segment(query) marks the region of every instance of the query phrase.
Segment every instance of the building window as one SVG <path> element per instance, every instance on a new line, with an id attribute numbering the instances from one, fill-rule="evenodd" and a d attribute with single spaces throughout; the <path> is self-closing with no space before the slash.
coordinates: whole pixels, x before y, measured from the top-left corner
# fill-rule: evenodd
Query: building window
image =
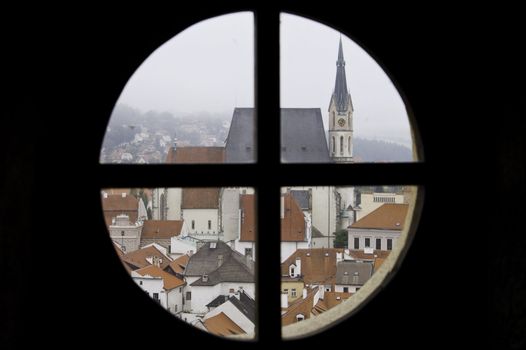
<path id="1" fill-rule="evenodd" d="M 370 240 L 372 239 L 369 238 L 365 238 L 365 248 L 370 248 L 371 244 Z"/>
<path id="2" fill-rule="evenodd" d="M 354 237 L 354 249 L 360 249 L 359 238 L 360 237 Z"/>
<path id="3" fill-rule="evenodd" d="M 230 288 L 229 291 L 229 293 L 235 293 L 235 289 L 234 288 Z"/>
<path id="4" fill-rule="evenodd" d="M 343 154 L 344 150 L 344 138 L 342 135 L 340 138 L 340 154 Z"/>
<path id="5" fill-rule="evenodd" d="M 170 255 L 171 253 L 171 245 L 168 245 L 167 250 Z"/>
<path id="6" fill-rule="evenodd" d="M 332 152 L 335 153 L 336 153 L 336 143 L 334 135 L 332 138 Z"/>
<path id="7" fill-rule="evenodd" d="M 381 250 L 381 240 L 380 238 L 376 238 L 376 245 L 375 249 L 377 250 Z"/>
<path id="8" fill-rule="evenodd" d="M 159 295 L 159 293 L 153 293 L 153 296 L 152 296 L 154 300 L 157 300 L 155 301 L 160 302 Z"/>
<path id="9" fill-rule="evenodd" d="M 175 314 L 178 310 L 178 305 L 176 305 L 178 304 L 174 305 L 174 312 Z"/>
<path id="10" fill-rule="evenodd" d="M 296 290 L 297 289 L 293 288 L 291 290 L 291 297 L 296 297 L 297 295 Z"/>
<path id="11" fill-rule="evenodd" d="M 211 230 L 212 226 L 212 221 L 210 220 L 208 220 L 208 230 Z"/>
<path id="12" fill-rule="evenodd" d="M 290 268 L 290 275 L 291 277 L 295 277 L 295 269 L 292 265 Z"/>
<path id="13" fill-rule="evenodd" d="M 195 228 L 195 220 L 192 220 L 191 223 L 191 227 L 193 231 Z"/>
<path id="14" fill-rule="evenodd" d="M 186 298 L 184 298 L 188 301 L 191 301 L 191 292 L 189 291 L 187 292 L 186 293 Z"/>
<path id="15" fill-rule="evenodd" d="M 392 250 L 392 239 L 387 239 L 387 250 Z"/>
<path id="16" fill-rule="evenodd" d="M 143 285 L 143 281 L 141 281 L 143 280 L 139 281 L 139 285 L 143 286 L 141 285 Z"/>
<path id="17" fill-rule="evenodd" d="M 348 150 L 349 156 L 353 155 L 351 153 L 351 147 L 352 141 L 351 143 L 351 138 L 349 135 L 348 140 Z"/>
<path id="18" fill-rule="evenodd" d="M 348 293 L 349 291 L 349 287 L 344 287 L 343 290 L 344 293 Z"/>
<path id="19" fill-rule="evenodd" d="M 253 257 L 252 248 L 245 248 L 245 256 L 248 256 Z"/>

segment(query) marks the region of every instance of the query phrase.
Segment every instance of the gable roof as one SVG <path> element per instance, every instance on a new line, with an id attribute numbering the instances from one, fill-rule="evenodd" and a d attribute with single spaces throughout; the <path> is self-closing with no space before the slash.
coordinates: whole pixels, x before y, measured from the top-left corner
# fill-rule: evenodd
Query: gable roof
<path id="1" fill-rule="evenodd" d="M 303 212 L 296 201 L 290 193 L 285 193 L 287 194 L 282 194 L 283 198 L 284 208 L 284 216 L 281 220 L 281 241 L 286 242 L 302 242 L 306 240 L 305 235 L 305 229 L 306 225 Z"/>
<path id="2" fill-rule="evenodd" d="M 319 288 L 312 288 L 308 290 L 306 298 L 299 298 L 289 305 L 284 314 L 282 314 L 282 326 L 288 325 L 296 322 L 296 316 L 301 313 L 306 319 L 310 319 L 311 311 L 314 306 L 313 304 L 315 295 Z"/>
<path id="3" fill-rule="evenodd" d="M 256 235 L 255 214 L 255 195 L 251 194 L 240 195 L 241 219 L 240 241 L 244 241 L 255 242 Z"/>
<path id="4" fill-rule="evenodd" d="M 230 302 L 254 324 L 256 320 L 256 309 L 255 300 L 249 296 L 242 290 L 239 294 L 239 299 L 235 296 L 230 297 Z"/>
<path id="5" fill-rule="evenodd" d="M 122 261 L 128 265 L 133 270 L 139 269 L 151 265 L 146 258 L 150 257 L 154 257 L 161 258 L 160 268 L 164 269 L 168 266 L 172 259 L 169 258 L 156 248 L 155 246 L 151 245 L 126 254 L 121 257 Z"/>
<path id="6" fill-rule="evenodd" d="M 375 210 L 349 226 L 350 228 L 371 229 L 403 230 L 408 208 L 408 204 L 400 204 L 384 203 Z"/>
<path id="7" fill-rule="evenodd" d="M 370 278 L 373 272 L 373 264 L 369 262 L 344 261 L 337 263 L 336 280 L 336 284 L 343 285 L 357 285 L 362 286 Z M 357 279 L 355 280 L 354 276 L 357 276 Z"/>
<path id="8" fill-rule="evenodd" d="M 321 112 L 319 108 L 281 108 L 281 161 L 289 163 L 327 163 L 331 162 L 324 129 L 323 125 Z"/>
<path id="9" fill-rule="evenodd" d="M 343 249 L 339 248 L 318 248 L 314 249 L 298 249 L 281 264 L 281 272 L 283 277 L 289 274 L 289 266 L 296 263 L 296 258 L 301 258 L 301 275 L 305 284 L 330 284 L 334 283 L 336 274 L 336 253 L 343 253 Z"/>
<path id="10" fill-rule="evenodd" d="M 187 265 L 190 257 L 187 255 L 182 255 L 171 262 L 169 263 L 169 267 L 171 268 L 174 273 L 184 274 Z"/>
<path id="11" fill-rule="evenodd" d="M 242 334 L 247 333 L 233 321 L 225 314 L 222 312 L 219 314 L 209 318 L 204 321 L 203 323 L 206 329 L 211 333 L 217 335 L 224 336 Z"/>
<path id="12" fill-rule="evenodd" d="M 151 239 L 155 238 L 157 239 L 170 238 L 174 236 L 178 236 L 181 232 L 183 221 L 181 220 L 147 220 L 143 222 L 143 227 L 141 235 L 141 239 Z"/>
<path id="13" fill-rule="evenodd" d="M 234 111 L 228 135 L 225 142 L 225 162 L 230 163 L 253 163 L 255 160 L 255 127 L 254 108 L 235 108 Z"/>
<path id="14" fill-rule="evenodd" d="M 166 163 L 185 163 L 189 164 L 202 163 L 223 163 L 224 159 L 225 151 L 223 147 L 214 147 L 192 146 L 187 147 L 178 147 L 174 149 L 174 147 L 170 147 L 166 158 Z"/>
<path id="15" fill-rule="evenodd" d="M 180 286 L 184 285 L 184 281 L 162 270 L 158 266 L 150 265 L 134 271 L 134 273 L 144 276 L 159 277 L 163 279 L 163 288 L 166 290 L 171 290 Z"/>
<path id="16" fill-rule="evenodd" d="M 213 307 L 217 307 L 221 305 L 225 302 L 229 300 L 229 296 L 227 295 L 219 295 L 206 305 L 206 307 L 210 308 Z"/>
<path id="17" fill-rule="evenodd" d="M 217 268 L 209 273 L 206 282 L 202 276 L 197 280 L 190 285 L 192 286 L 213 286 L 225 282 L 234 282 L 255 283 L 254 272 L 253 266 L 246 265 L 246 258 L 235 250 L 229 256 L 225 257 L 225 261 Z"/>
<path id="18" fill-rule="evenodd" d="M 310 209 L 310 195 L 309 191 L 305 190 L 290 190 L 290 193 L 294 198 L 302 210 L 306 210 Z"/>
<path id="19" fill-rule="evenodd" d="M 219 198 L 220 188 L 182 188 L 182 196 L 181 209 L 219 209 Z"/>

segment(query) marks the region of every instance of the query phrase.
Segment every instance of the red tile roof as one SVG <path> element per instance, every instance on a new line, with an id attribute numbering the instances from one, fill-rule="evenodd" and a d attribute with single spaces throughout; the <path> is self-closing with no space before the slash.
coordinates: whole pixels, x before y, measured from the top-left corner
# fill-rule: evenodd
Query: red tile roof
<path id="1" fill-rule="evenodd" d="M 111 225 L 112 219 L 121 214 L 125 214 L 129 216 L 131 224 L 132 223 L 136 222 L 138 215 L 138 199 L 131 195 L 127 195 L 123 198 L 121 194 L 108 194 L 106 199 L 102 194 L 102 204 L 104 215 L 105 221 L 107 226 Z"/>
<path id="2" fill-rule="evenodd" d="M 146 220 L 142 230 L 141 239 L 157 239 L 170 238 L 174 236 L 178 236 L 181 232 L 183 224 L 183 220 Z"/>
<path id="3" fill-rule="evenodd" d="M 334 284 L 336 273 L 336 253 L 343 253 L 343 249 L 339 248 L 317 248 L 315 249 L 299 249 L 284 261 L 281 265 L 281 272 L 283 277 L 289 274 L 289 266 L 292 264 L 296 264 L 296 258 L 301 258 L 301 273 L 304 283 L 309 284 Z"/>
<path id="4" fill-rule="evenodd" d="M 305 222 L 304 215 L 300 207 L 294 198 L 290 193 L 286 193 L 288 194 L 283 194 L 284 202 L 284 218 L 281 218 L 281 241 L 293 241 L 291 242 L 305 241 L 305 229 L 306 225 Z"/>
<path id="5" fill-rule="evenodd" d="M 211 333 L 217 335 L 224 336 L 242 334 L 246 333 L 233 321 L 225 314 L 222 312 L 217 315 L 209 318 L 204 321 L 204 325 L 207 330 Z"/>
<path id="6" fill-rule="evenodd" d="M 240 241 L 247 241 L 254 242 L 256 238 L 255 212 L 255 195 L 251 194 L 240 195 L 240 204 L 242 212 L 241 222 L 241 226 Z"/>
<path id="7" fill-rule="evenodd" d="M 184 274 L 185 269 L 190 257 L 187 255 L 183 255 L 173 260 L 175 261 L 170 262 L 169 266 L 175 273 Z"/>
<path id="8" fill-rule="evenodd" d="M 219 198 L 220 188 L 183 188 L 182 193 L 182 200 L 181 209 L 219 209 Z"/>
<path id="9" fill-rule="evenodd" d="M 184 281 L 162 270 L 159 267 L 152 265 L 134 271 L 142 276 L 159 277 L 163 279 L 163 288 L 166 290 L 171 290 L 180 286 L 184 285 Z"/>
<path id="10" fill-rule="evenodd" d="M 130 266 L 133 270 L 145 267 L 152 264 L 146 259 L 149 257 L 155 257 L 163 259 L 159 267 L 162 269 L 166 268 L 169 264 L 172 261 L 154 246 L 148 246 L 132 252 L 127 253 L 121 257 L 122 261 Z"/>
<path id="11" fill-rule="evenodd" d="M 177 147 L 175 152 L 173 146 L 169 149 L 166 160 L 167 163 L 187 163 L 191 164 L 200 163 L 223 163 L 225 158 L 225 147 L 191 147 Z"/>
<path id="12" fill-rule="evenodd" d="M 403 230 L 408 208 L 408 204 L 393 204 L 385 203 L 378 208 L 351 225 L 350 228 L 375 229 Z"/>

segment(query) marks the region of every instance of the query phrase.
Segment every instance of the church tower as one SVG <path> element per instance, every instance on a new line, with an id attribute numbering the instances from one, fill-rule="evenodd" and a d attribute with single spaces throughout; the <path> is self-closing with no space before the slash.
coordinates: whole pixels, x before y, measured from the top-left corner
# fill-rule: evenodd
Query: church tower
<path id="1" fill-rule="evenodd" d="M 353 149 L 352 145 L 353 137 L 353 107 L 351 97 L 348 91 L 347 87 L 345 69 L 345 63 L 343 55 L 341 36 L 340 36 L 336 75 L 335 87 L 331 99 L 329 107 L 329 154 L 332 161 L 339 163 L 351 163 L 353 160 Z"/>

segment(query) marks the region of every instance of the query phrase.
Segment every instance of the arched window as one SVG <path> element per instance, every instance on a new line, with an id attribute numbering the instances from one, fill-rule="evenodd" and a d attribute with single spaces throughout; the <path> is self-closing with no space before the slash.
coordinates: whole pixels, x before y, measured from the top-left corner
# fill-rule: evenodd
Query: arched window
<path id="1" fill-rule="evenodd" d="M 342 135 L 340 138 L 340 154 L 343 154 L 344 150 L 344 138 Z"/>
<path id="2" fill-rule="evenodd" d="M 336 143 L 334 135 L 332 138 L 332 152 L 335 153 L 336 153 Z"/>
<path id="3" fill-rule="evenodd" d="M 348 140 L 348 150 L 349 156 L 352 156 L 351 147 L 351 138 L 349 135 Z"/>

